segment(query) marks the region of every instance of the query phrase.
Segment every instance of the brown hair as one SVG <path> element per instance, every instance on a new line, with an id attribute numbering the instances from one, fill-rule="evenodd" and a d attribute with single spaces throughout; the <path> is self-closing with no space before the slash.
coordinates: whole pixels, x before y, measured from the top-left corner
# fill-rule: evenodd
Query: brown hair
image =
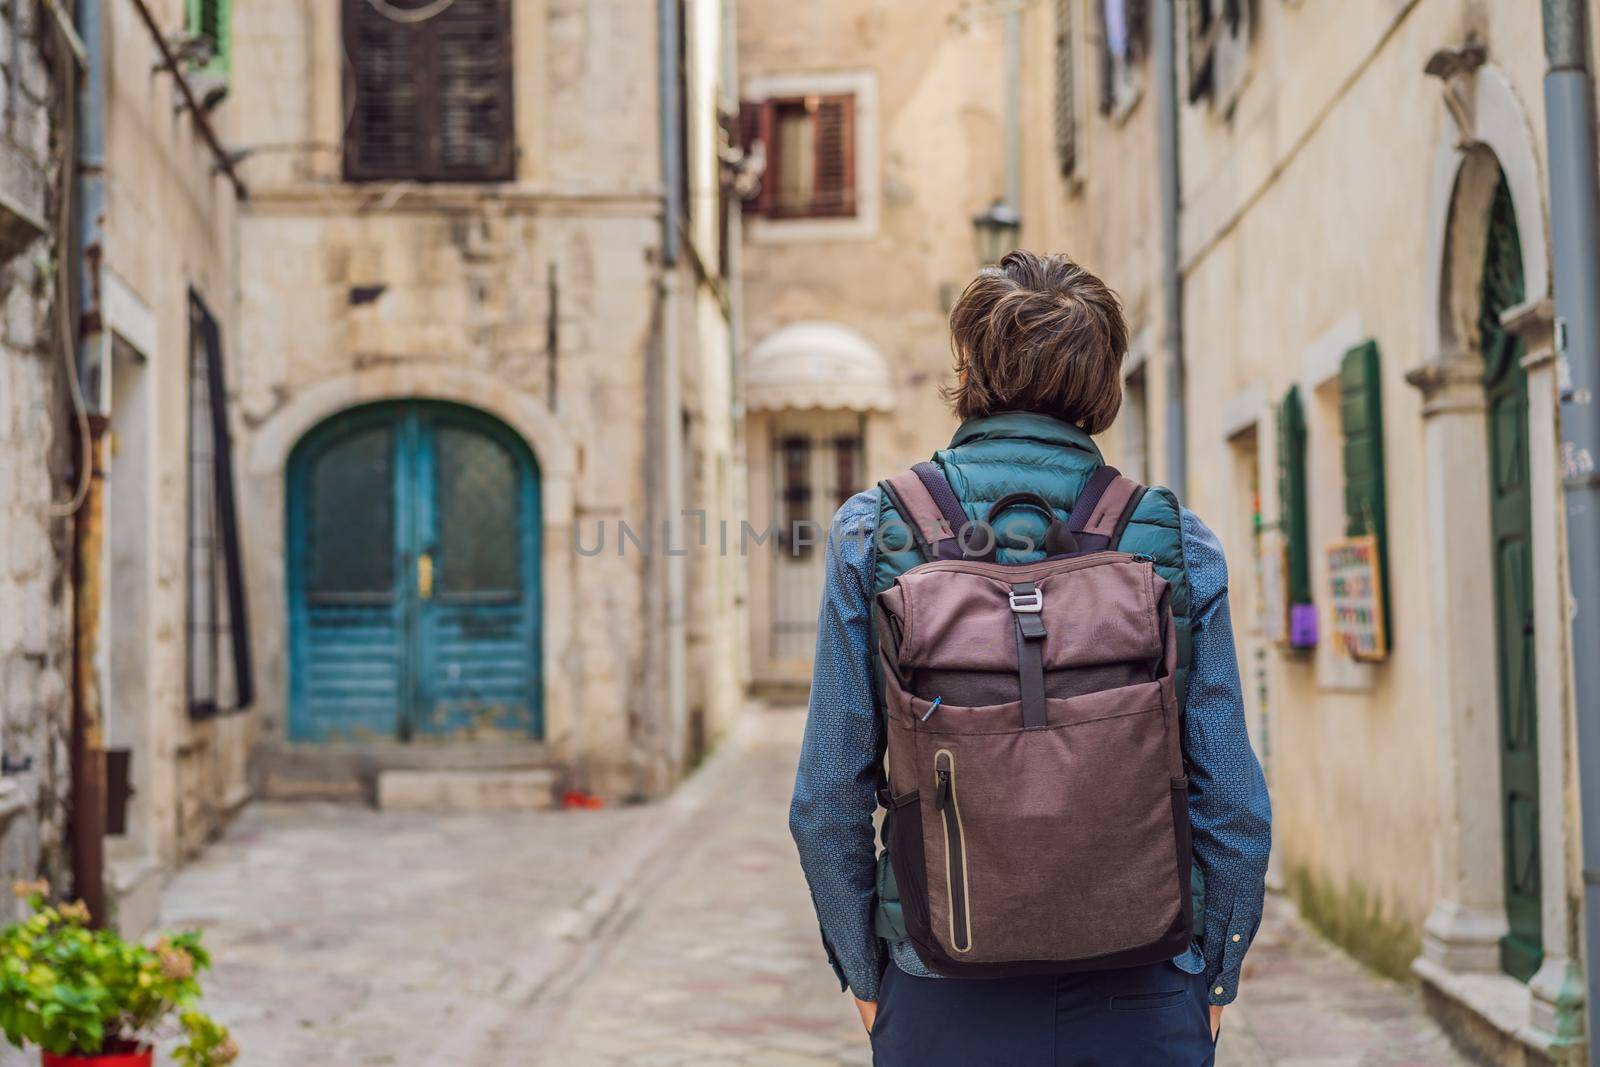
<path id="1" fill-rule="evenodd" d="M 951 312 L 950 325 L 957 380 L 941 392 L 962 420 L 1009 410 L 1034 411 L 1075 423 L 1090 433 L 1100 433 L 1111 425 L 1121 405 L 1121 364 L 1127 345 L 1127 327 L 1118 298 L 1101 280 L 1064 255 L 1042 256 L 1018 249 L 1005 256 L 997 266 L 987 267 L 966 287 Z"/>

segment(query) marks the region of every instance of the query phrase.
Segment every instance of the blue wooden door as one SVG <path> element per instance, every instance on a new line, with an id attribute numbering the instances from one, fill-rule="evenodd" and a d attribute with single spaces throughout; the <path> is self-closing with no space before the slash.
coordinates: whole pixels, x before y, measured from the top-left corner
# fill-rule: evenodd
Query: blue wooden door
<path id="1" fill-rule="evenodd" d="M 506 426 L 470 409 L 441 402 L 379 404 L 344 413 L 310 433 L 297 448 L 289 466 L 289 568 L 291 675 L 290 737 L 295 740 L 330 740 L 525 737 L 540 735 L 539 493 L 536 466 L 526 446 Z"/>

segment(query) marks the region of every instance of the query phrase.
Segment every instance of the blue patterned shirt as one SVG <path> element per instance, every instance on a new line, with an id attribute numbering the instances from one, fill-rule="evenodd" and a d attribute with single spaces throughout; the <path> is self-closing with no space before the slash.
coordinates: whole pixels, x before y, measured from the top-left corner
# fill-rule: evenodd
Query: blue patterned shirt
<path id="1" fill-rule="evenodd" d="M 837 512 L 829 540 L 809 711 L 790 812 L 790 826 L 818 915 L 827 956 L 842 984 L 863 1000 L 876 1000 L 885 947 L 875 932 L 877 858 L 874 831 L 884 726 L 874 706 L 870 637 L 878 490 L 852 496 Z M 1183 741 L 1189 776 L 1193 854 L 1205 886 L 1200 939 L 1173 962 L 1186 973 L 1205 975 L 1212 1004 L 1228 1004 L 1236 997 L 1241 964 L 1261 920 L 1270 838 L 1270 806 L 1264 778 L 1248 737 L 1227 592 L 1227 568 L 1219 541 L 1187 508 L 1182 513 L 1183 550 L 1192 599 L 1192 647 Z M 929 976 L 908 941 L 886 946 L 891 959 L 908 974 Z"/>

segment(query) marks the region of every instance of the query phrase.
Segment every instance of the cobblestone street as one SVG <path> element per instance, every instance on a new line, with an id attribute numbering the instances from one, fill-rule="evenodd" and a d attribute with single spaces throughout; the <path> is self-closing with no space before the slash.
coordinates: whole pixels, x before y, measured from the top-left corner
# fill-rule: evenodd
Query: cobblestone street
<path id="1" fill-rule="evenodd" d="M 237 1034 L 252 1067 L 358 1064 L 435 1065 L 694 1065 L 861 1065 L 871 1061 L 866 1039 L 827 969 L 784 819 L 802 718 L 796 711 L 747 714 L 731 740 L 672 798 L 655 806 L 568 813 L 459 816 L 392 815 L 339 806 L 259 806 L 167 889 L 164 926 L 202 925 L 217 959 L 208 1001 Z M 1242 999 L 1228 1014 L 1218 1062 L 1227 1065 L 1461 1064 L 1423 1014 L 1414 993 L 1371 977 L 1299 925 L 1288 905 L 1275 901 L 1246 972 Z"/>

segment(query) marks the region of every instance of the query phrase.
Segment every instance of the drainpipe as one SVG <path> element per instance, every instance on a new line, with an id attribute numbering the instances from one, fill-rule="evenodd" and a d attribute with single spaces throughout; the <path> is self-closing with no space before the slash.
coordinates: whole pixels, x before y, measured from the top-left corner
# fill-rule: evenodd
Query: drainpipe
<path id="1" fill-rule="evenodd" d="M 85 51 L 81 88 L 77 95 L 76 122 L 76 242 L 71 252 L 77 268 L 80 326 L 78 342 L 80 378 L 91 389 L 85 398 L 91 411 L 104 412 L 109 398 L 104 377 L 101 302 L 101 275 L 105 188 L 103 110 L 105 95 L 105 71 L 101 0 L 77 0 L 77 29 Z"/>
<path id="2" fill-rule="evenodd" d="M 657 646 L 658 679 L 657 706 L 660 723 L 669 732 L 658 754 L 663 759 L 668 782 L 683 770 L 687 742 L 685 665 L 686 553 L 685 539 L 680 315 L 681 222 L 684 204 L 679 56 L 680 16 L 679 0 L 658 0 L 661 165 L 664 190 L 656 373 L 652 449 L 657 475 L 651 496 L 656 514 L 651 529 L 659 627 L 646 640 Z"/>
<path id="3" fill-rule="evenodd" d="M 1162 260 L 1161 301 L 1167 374 L 1167 390 L 1165 420 L 1165 482 L 1180 501 L 1186 500 L 1187 470 L 1184 349 L 1181 266 L 1179 260 L 1180 178 L 1175 0 L 1159 0 L 1155 5 L 1154 31 L 1156 42 L 1155 66 L 1157 77 L 1158 162 Z"/>
<path id="4" fill-rule="evenodd" d="M 104 847 L 106 800 L 106 779 L 102 717 L 96 667 L 103 602 L 104 488 L 107 419 L 95 414 L 90 417 L 90 435 L 78 449 L 77 463 L 89 465 L 88 490 L 75 517 L 73 544 L 74 627 L 72 649 L 70 764 L 71 768 L 71 854 L 74 894 L 87 905 L 94 927 L 106 924 Z"/>
<path id="5" fill-rule="evenodd" d="M 1600 658 L 1585 651 L 1600 648 L 1600 476 L 1594 461 L 1600 450 L 1600 409 L 1594 401 L 1600 388 L 1600 221 L 1593 86 L 1588 66 L 1590 49 L 1585 0 L 1543 0 L 1543 25 L 1548 68 L 1545 85 L 1558 368 L 1563 387 L 1560 424 L 1573 618 L 1574 677 L 1576 698 L 1584 879 L 1585 960 L 1587 976 L 1588 1063 L 1600 1066 L 1600 965 L 1600 758 Z"/>
<path id="6" fill-rule="evenodd" d="M 90 386 L 81 400 L 89 410 L 89 434 L 80 439 L 75 462 L 88 473 L 83 500 L 73 519 L 73 619 L 70 756 L 71 782 L 71 855 L 74 893 L 87 904 L 95 926 L 105 923 L 104 876 L 105 774 L 101 703 L 96 667 L 103 607 L 105 405 L 109 399 L 101 306 L 101 279 L 104 200 L 103 113 L 105 70 L 101 0 L 77 0 L 77 29 L 84 50 L 83 75 L 75 110 L 76 211 L 68 253 L 77 282 L 78 328 L 77 365 L 78 378 Z"/>

